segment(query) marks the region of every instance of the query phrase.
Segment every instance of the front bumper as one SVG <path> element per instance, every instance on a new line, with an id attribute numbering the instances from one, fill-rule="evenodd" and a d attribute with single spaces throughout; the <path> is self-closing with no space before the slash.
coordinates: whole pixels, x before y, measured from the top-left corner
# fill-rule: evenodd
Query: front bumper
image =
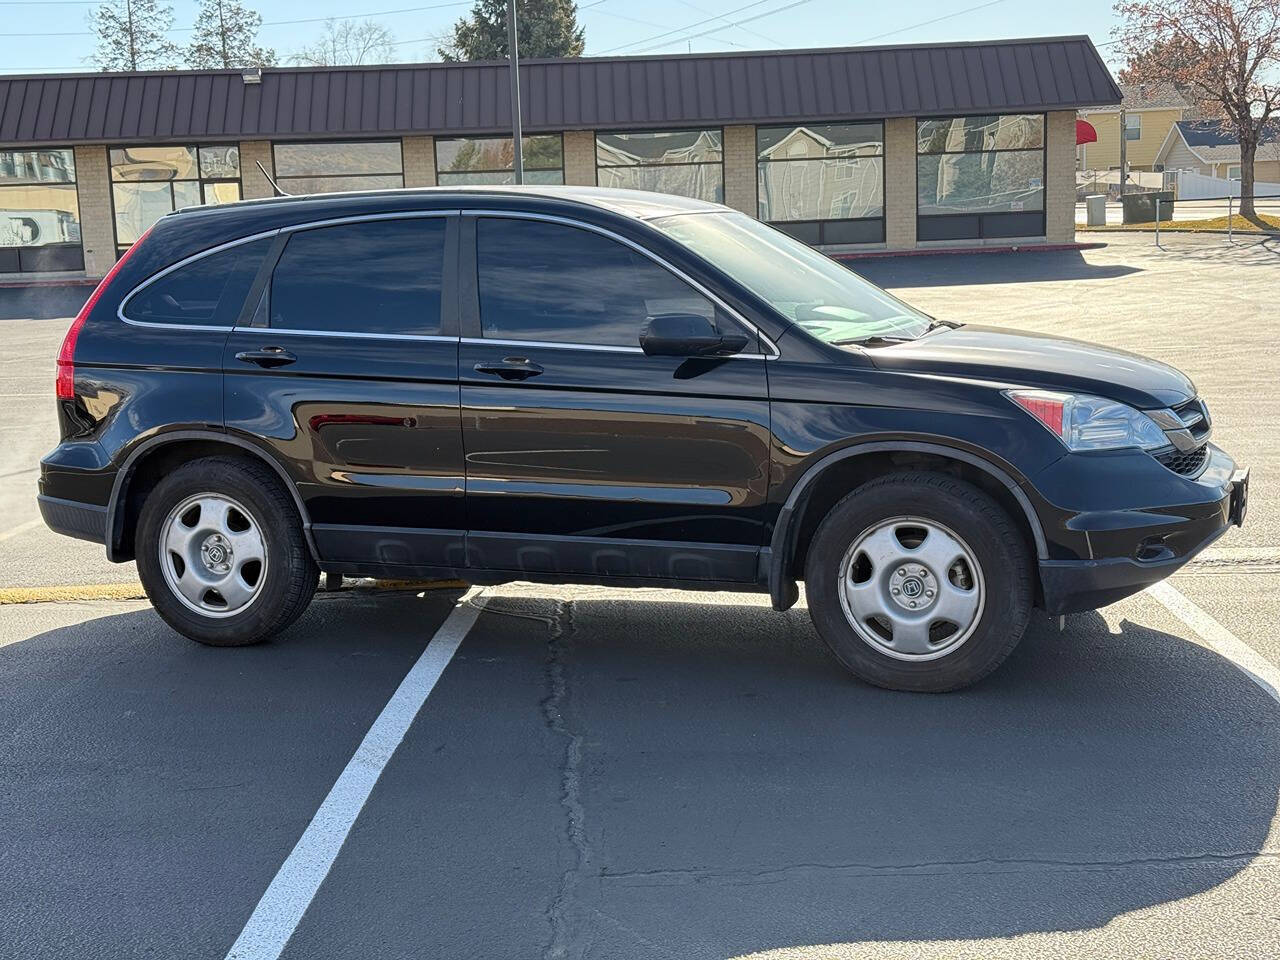
<path id="1" fill-rule="evenodd" d="M 1039 566 L 1042 593 L 1041 606 L 1053 615 L 1089 610 L 1115 602 L 1171 575 L 1233 527 L 1243 525 L 1248 505 L 1248 470 L 1237 469 L 1231 458 L 1218 448 L 1212 446 L 1208 467 L 1196 481 L 1189 481 L 1184 502 L 1132 509 L 1097 511 L 1076 514 L 1066 525 L 1083 534 L 1091 556 L 1079 559 L 1040 559 Z"/>

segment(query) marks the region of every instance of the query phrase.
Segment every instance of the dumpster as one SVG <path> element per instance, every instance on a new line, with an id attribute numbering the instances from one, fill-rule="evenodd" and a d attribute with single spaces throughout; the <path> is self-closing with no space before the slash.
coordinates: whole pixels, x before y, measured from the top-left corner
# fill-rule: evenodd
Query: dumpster
<path id="1" fill-rule="evenodd" d="M 1085 197 L 1087 227 L 1097 227 L 1106 225 L 1106 195 L 1092 195 Z"/>
<path id="2" fill-rule="evenodd" d="M 1149 192 L 1126 194 L 1121 197 L 1124 224 L 1150 223 L 1156 221 L 1156 201 L 1159 200 L 1159 213 L 1161 221 L 1166 221 L 1172 218 L 1174 207 L 1174 195 L 1172 191 Z"/>

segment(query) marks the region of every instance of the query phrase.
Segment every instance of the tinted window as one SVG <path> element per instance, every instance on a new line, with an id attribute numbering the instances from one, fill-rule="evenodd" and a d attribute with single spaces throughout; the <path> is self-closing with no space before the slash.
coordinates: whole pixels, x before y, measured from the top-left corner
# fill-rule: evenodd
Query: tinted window
<path id="1" fill-rule="evenodd" d="M 234 324 L 271 240 L 265 238 L 229 248 L 196 260 L 165 275 L 145 287 L 125 304 L 124 315 L 129 319 L 146 322 L 226 326 Z"/>
<path id="2" fill-rule="evenodd" d="M 429 335 L 441 332 L 441 298 L 445 219 L 437 217 L 399 220 L 381 220 L 341 225 L 297 232 L 290 238 L 273 275 L 270 298 L 270 326 L 276 328 L 344 332 Z"/>
<path id="3" fill-rule="evenodd" d="M 593 232 L 558 224 L 528 220 L 478 219 L 477 250 L 482 330 L 485 337 L 637 347 L 641 328 L 648 317 L 664 313 L 693 313 L 715 320 L 714 304 L 667 270 L 623 244 Z"/>

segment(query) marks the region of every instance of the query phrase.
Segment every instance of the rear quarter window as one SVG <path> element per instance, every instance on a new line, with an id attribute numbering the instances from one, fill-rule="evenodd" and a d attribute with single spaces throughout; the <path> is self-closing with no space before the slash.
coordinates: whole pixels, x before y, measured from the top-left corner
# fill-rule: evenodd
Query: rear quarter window
<path id="1" fill-rule="evenodd" d="M 231 327 L 235 322 L 271 241 L 268 237 L 233 246 L 195 259 L 145 284 L 125 302 L 122 312 L 125 318 L 139 322 L 184 325 Z"/>

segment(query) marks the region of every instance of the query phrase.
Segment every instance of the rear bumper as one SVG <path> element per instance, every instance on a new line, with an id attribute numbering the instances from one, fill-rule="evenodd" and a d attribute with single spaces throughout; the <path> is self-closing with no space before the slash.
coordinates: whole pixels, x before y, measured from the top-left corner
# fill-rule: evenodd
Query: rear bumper
<path id="1" fill-rule="evenodd" d="M 1109 513 L 1102 529 L 1093 529 L 1087 543 L 1105 547 L 1105 555 L 1083 560 L 1041 559 L 1039 565 L 1043 608 L 1055 615 L 1094 609 L 1118 601 L 1170 576 L 1233 527 L 1243 524 L 1247 502 L 1248 470 L 1236 470 L 1232 460 L 1215 447 L 1211 453 L 1217 477 L 1225 478 L 1215 486 L 1216 499 Z"/>
<path id="2" fill-rule="evenodd" d="M 42 494 L 37 497 L 42 517 L 46 525 L 55 532 L 76 538 L 102 544 L 106 540 L 107 507 L 58 498 Z"/>

